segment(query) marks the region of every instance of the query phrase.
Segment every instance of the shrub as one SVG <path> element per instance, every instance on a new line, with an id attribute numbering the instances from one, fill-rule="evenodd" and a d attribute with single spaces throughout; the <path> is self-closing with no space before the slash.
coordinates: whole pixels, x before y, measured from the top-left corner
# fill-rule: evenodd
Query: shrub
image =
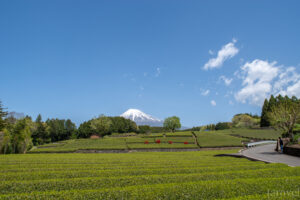
<path id="1" fill-rule="evenodd" d="M 170 144 L 174 143 L 172 141 L 168 141 L 169 145 Z"/>
<path id="2" fill-rule="evenodd" d="M 161 142 L 159 139 L 155 141 L 157 144 L 160 144 Z"/>
<path id="3" fill-rule="evenodd" d="M 144 143 L 145 144 L 149 144 L 149 141 L 146 140 Z"/>
<path id="4" fill-rule="evenodd" d="M 185 140 L 184 144 L 188 144 L 187 140 L 186 142 Z"/>

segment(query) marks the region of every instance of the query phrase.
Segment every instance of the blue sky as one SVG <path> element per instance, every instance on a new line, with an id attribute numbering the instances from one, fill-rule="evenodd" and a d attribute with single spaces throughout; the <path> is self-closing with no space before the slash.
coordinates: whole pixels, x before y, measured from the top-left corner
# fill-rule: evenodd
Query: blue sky
<path id="1" fill-rule="evenodd" d="M 70 118 L 78 124 L 100 114 L 111 115 L 119 115 L 130 108 L 136 108 L 161 119 L 174 115 L 180 116 L 183 126 L 193 126 L 222 121 L 230 121 L 233 115 L 237 113 L 248 112 L 260 114 L 262 100 L 272 94 L 283 94 L 300 96 L 300 22 L 299 1 L 177 1 L 69 1 L 65 0 L 37 1 L 23 1 L 5 0 L 0 2 L 0 67 L 1 71 L 0 88 L 0 98 L 9 111 L 23 112 L 35 118 L 40 112 L 44 118 Z"/>

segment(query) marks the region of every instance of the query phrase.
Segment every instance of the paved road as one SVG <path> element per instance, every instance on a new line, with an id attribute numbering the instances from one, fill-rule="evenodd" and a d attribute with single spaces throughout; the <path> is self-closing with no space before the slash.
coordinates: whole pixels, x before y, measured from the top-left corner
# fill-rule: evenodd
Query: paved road
<path id="1" fill-rule="evenodd" d="M 300 166 L 300 157 L 292 156 L 284 154 L 279 153 L 275 151 L 274 150 L 276 146 L 276 144 L 267 144 L 269 145 L 264 145 L 251 148 L 245 150 L 241 152 L 242 155 L 246 157 L 263 161 L 271 163 L 282 163 L 286 164 L 290 166 Z"/>

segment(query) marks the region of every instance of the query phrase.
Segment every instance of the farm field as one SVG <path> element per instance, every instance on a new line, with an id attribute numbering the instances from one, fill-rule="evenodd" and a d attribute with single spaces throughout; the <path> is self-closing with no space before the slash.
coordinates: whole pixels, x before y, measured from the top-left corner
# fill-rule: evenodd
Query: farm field
<path id="1" fill-rule="evenodd" d="M 271 129 L 245 129 L 237 128 L 235 129 L 230 129 L 218 131 L 216 132 L 221 132 L 226 134 L 235 135 L 236 135 L 253 139 L 271 140 L 275 140 L 279 138 L 281 135 L 280 131 L 278 131 Z"/>
<path id="2" fill-rule="evenodd" d="M 180 149 L 199 148 L 196 143 L 195 139 L 191 133 L 178 134 L 176 133 L 166 133 L 167 137 L 163 137 L 163 134 L 148 135 L 148 138 L 144 135 L 131 136 L 127 137 L 106 137 L 99 139 L 78 139 L 68 140 L 50 144 L 41 145 L 36 148 L 33 148 L 30 153 L 43 153 L 68 152 L 74 152 L 78 150 L 120 150 L 143 149 Z"/>
<path id="3" fill-rule="evenodd" d="M 198 142 L 201 148 L 202 147 L 228 147 L 239 146 L 243 146 L 242 143 L 243 138 L 234 137 L 230 135 L 217 131 L 213 131 L 209 132 L 197 132 L 196 134 Z"/>
<path id="4" fill-rule="evenodd" d="M 30 153 L 38 153 L 73 152 L 80 150 L 118 150 L 151 149 L 189 149 L 205 147 L 241 147 L 243 146 L 242 142 L 247 141 L 251 138 L 270 139 L 275 139 L 279 137 L 281 133 L 268 129 L 227 129 L 229 130 L 194 132 L 194 136 L 190 131 L 185 132 L 165 133 L 165 137 L 163 133 L 147 134 L 149 135 L 143 134 L 134 136 L 120 137 L 106 137 L 99 139 L 79 139 L 63 141 L 56 143 L 42 145 L 31 150 Z M 196 139 L 199 145 L 196 144 Z M 158 141 L 161 143 L 156 143 Z M 246 137 L 248 138 L 241 138 Z"/>
<path id="5" fill-rule="evenodd" d="M 126 154 L 46 154 L 0 155 L 0 199 L 184 199 L 280 199 L 296 199 L 298 196 L 288 196 L 276 195 L 277 191 L 297 192 L 300 186 L 300 167 L 293 168 L 282 164 L 266 164 L 262 162 L 256 162 L 245 159 L 228 157 L 214 157 L 218 154 L 236 152 L 233 150 L 229 151 L 171 152 L 130 153 Z"/>

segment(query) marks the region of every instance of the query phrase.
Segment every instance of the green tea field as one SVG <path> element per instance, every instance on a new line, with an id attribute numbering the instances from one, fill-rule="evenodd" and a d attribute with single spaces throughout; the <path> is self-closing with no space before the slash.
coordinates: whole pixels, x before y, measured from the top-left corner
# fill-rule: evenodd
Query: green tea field
<path id="1" fill-rule="evenodd" d="M 215 154 L 235 152 L 232 150 L 228 151 L 172 152 L 159 152 L 116 154 L 46 154 L 0 155 L 0 199 L 150 199 L 266 199 L 298 199 L 297 192 L 300 187 L 300 167 L 293 168 L 283 164 L 266 164 L 262 162 L 256 162 L 245 159 L 228 157 L 215 157 Z"/>
<path id="2" fill-rule="evenodd" d="M 263 139 L 276 139 L 281 134 L 274 130 L 252 129 L 227 129 L 229 130 L 193 132 L 185 131 L 187 132 L 164 133 L 142 134 L 133 136 L 121 137 L 109 136 L 99 139 L 80 139 L 61 141 L 60 142 L 42 145 L 32 149 L 30 153 L 59 153 L 75 152 L 79 150 L 122 150 L 155 149 L 196 149 L 210 147 L 243 147 L 243 142 L 247 142 L 250 138 Z"/>

